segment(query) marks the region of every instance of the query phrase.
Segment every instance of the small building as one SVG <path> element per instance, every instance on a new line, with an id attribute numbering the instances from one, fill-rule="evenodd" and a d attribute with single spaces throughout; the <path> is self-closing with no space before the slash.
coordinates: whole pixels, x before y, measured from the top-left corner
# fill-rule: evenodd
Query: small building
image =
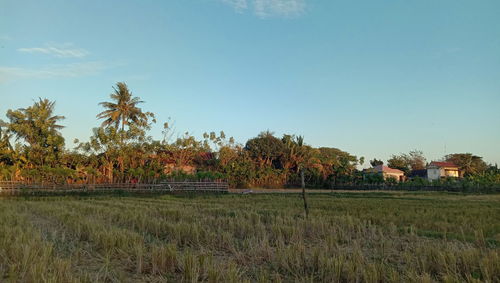
<path id="1" fill-rule="evenodd" d="M 382 164 L 383 165 L 378 165 L 372 168 L 366 169 L 364 170 L 365 174 L 378 174 L 382 176 L 384 180 L 391 179 L 389 178 L 394 179 L 399 182 L 400 182 L 404 181 L 405 177 L 404 172 L 398 169 L 391 168 Z"/>
<path id="2" fill-rule="evenodd" d="M 411 170 L 407 175 L 408 178 L 411 179 L 419 178 L 423 179 L 427 179 L 427 169 L 418 169 L 416 170 Z"/>
<path id="3" fill-rule="evenodd" d="M 457 178 L 461 177 L 459 167 L 453 163 L 451 162 L 436 162 L 432 161 L 427 167 L 427 176 L 428 180 L 438 180 L 442 178 L 449 178 L 447 177 Z"/>

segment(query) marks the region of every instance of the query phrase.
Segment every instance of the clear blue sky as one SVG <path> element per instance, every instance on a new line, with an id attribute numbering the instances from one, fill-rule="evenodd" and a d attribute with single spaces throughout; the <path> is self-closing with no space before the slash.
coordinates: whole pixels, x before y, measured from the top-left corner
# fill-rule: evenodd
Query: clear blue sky
<path id="1" fill-rule="evenodd" d="M 116 82 L 124 80 L 135 94 L 146 101 L 142 108 L 156 113 L 159 121 L 150 134 L 160 139 L 162 122 L 172 116 L 178 133 L 188 131 L 200 137 L 203 132 L 222 130 L 242 143 L 264 130 L 304 135 L 307 142 L 315 146 L 337 147 L 360 157 L 386 159 L 392 154 L 421 148 L 429 160 L 440 158 L 446 153 L 471 152 L 484 157 L 487 162 L 500 162 L 500 0 L 342 0 L 206 0 L 134 1 L 0 0 L 0 111 L 2 120 L 7 109 L 26 107 L 38 96 L 56 100 L 57 113 L 66 116 L 64 134 L 70 147 L 74 138 L 88 139 L 92 128 L 100 124 L 94 117 L 101 110 L 97 103 L 106 100 Z"/>

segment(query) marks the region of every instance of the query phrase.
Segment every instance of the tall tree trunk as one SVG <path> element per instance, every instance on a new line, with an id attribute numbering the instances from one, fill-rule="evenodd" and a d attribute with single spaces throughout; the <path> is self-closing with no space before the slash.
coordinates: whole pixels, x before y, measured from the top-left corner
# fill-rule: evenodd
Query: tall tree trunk
<path id="1" fill-rule="evenodd" d="M 125 119 L 122 119 L 121 129 L 120 136 L 120 147 L 123 146 L 123 139 L 124 131 Z"/>
<path id="2" fill-rule="evenodd" d="M 305 184 L 304 171 L 302 168 L 300 171 L 301 179 L 302 195 L 304 203 L 304 207 L 306 218 L 308 218 L 309 210 L 308 208 L 307 197 L 305 189 Z"/>
<path id="3" fill-rule="evenodd" d="M 108 181 L 109 183 L 113 183 L 113 163 L 110 161 L 108 161 Z"/>

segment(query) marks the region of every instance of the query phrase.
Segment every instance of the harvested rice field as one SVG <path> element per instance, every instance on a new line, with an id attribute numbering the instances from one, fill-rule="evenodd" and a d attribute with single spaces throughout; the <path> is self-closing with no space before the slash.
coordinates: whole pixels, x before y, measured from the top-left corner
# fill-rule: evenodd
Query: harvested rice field
<path id="1" fill-rule="evenodd" d="M 309 194 L 308 198 L 310 210 L 309 218 L 304 217 L 302 200 L 299 194 L 258 194 L 122 196 L 72 196 L 16 197 L 0 199 L 0 282 L 291 282 L 500 282 L 500 195 L 468 195 L 444 193 L 376 192 L 348 193 Z"/>

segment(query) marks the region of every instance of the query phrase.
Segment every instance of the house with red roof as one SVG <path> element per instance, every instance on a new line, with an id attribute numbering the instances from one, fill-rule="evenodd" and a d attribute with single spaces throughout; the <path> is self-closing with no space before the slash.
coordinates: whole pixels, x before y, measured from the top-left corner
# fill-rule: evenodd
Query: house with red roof
<path id="1" fill-rule="evenodd" d="M 447 178 L 449 177 L 453 178 L 457 178 L 461 177 L 460 171 L 458 166 L 451 162 L 440 162 L 432 161 L 427 167 L 427 178 L 430 180 L 438 180 L 442 178 Z"/>
<path id="2" fill-rule="evenodd" d="M 383 165 L 378 165 L 372 168 L 366 169 L 364 170 L 365 174 L 378 174 L 382 176 L 383 176 L 384 180 L 391 179 L 389 178 L 394 179 L 399 182 L 401 182 L 405 180 L 405 176 L 404 172 L 398 169 L 391 168 L 382 164 Z"/>

